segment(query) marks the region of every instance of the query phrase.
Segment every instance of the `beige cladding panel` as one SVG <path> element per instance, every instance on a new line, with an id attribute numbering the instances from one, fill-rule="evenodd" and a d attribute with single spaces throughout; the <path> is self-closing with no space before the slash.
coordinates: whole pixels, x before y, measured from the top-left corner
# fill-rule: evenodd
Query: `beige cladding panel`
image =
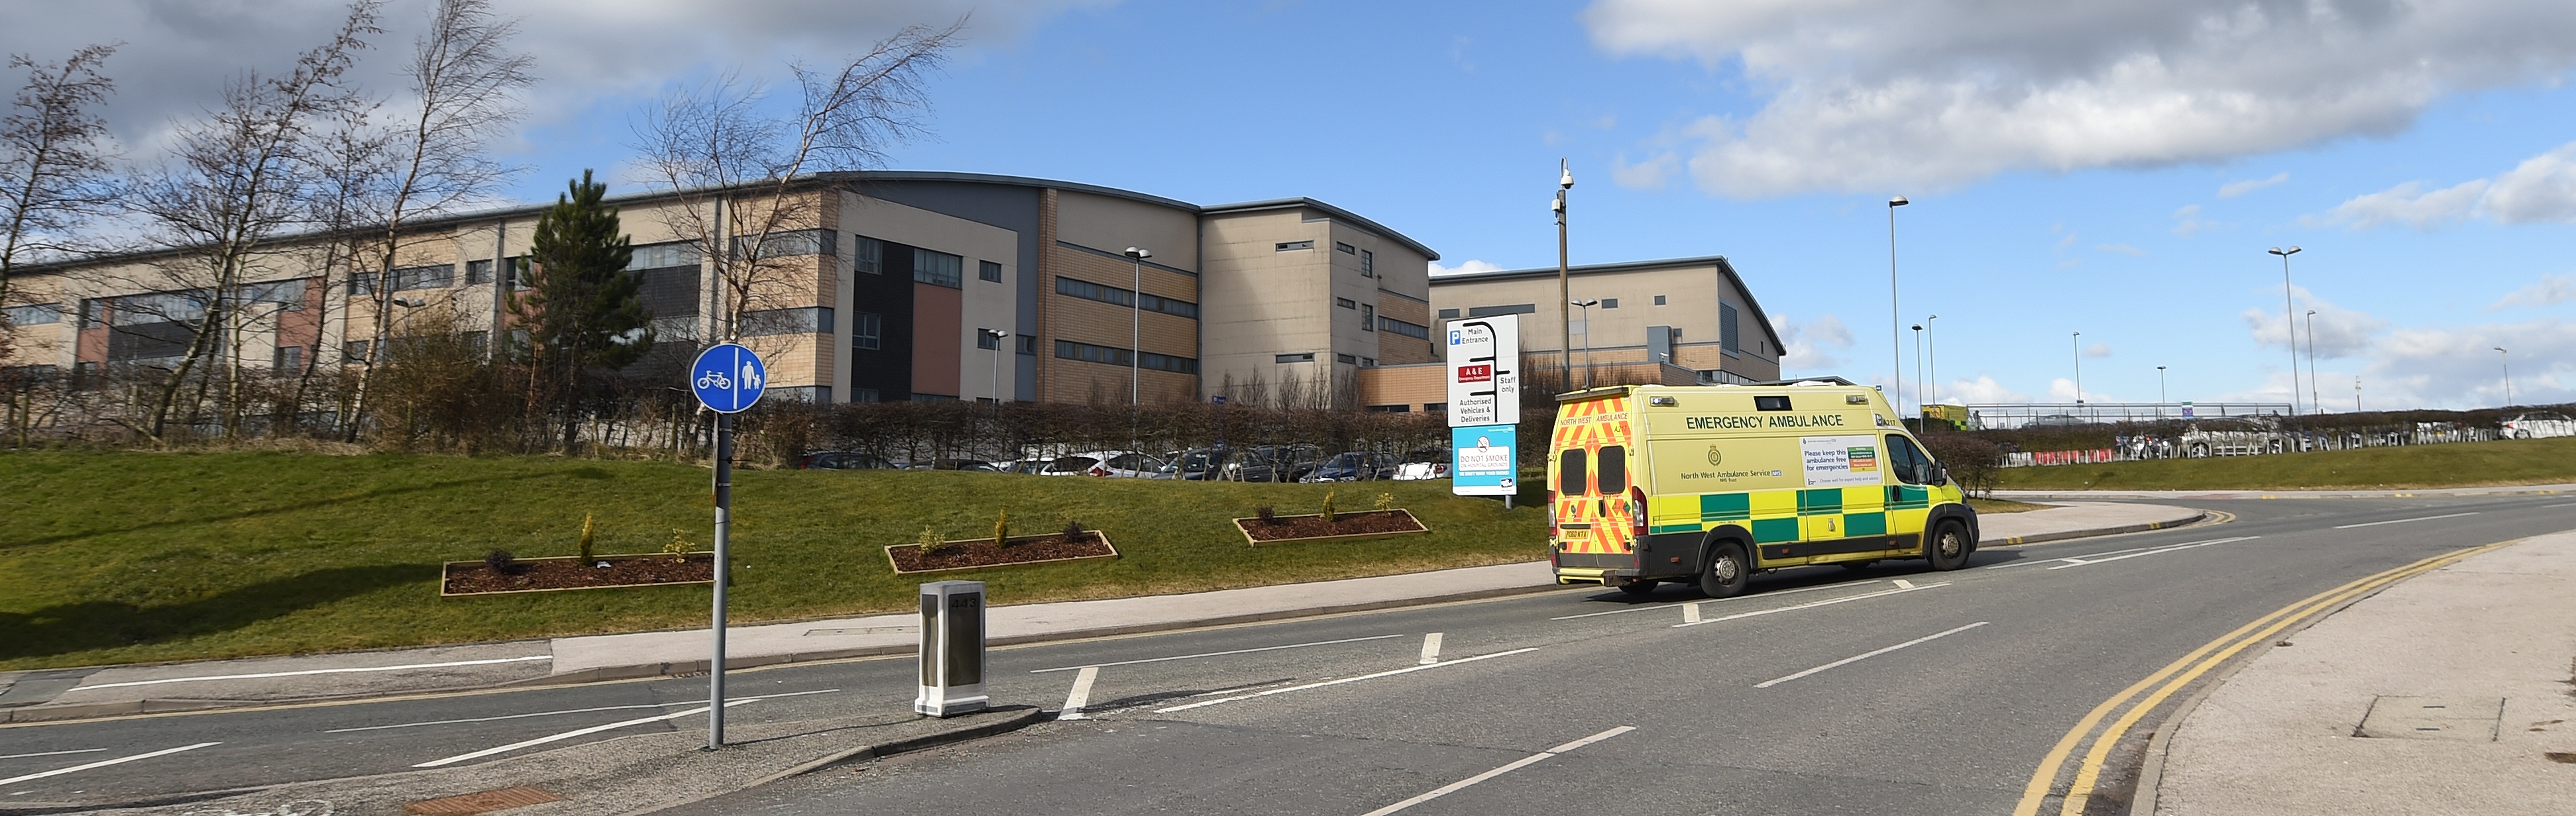
<path id="1" fill-rule="evenodd" d="M 1117 253 L 1133 246 L 1152 252 L 1156 262 L 1183 269 L 1199 269 L 1197 216 L 1189 211 L 1122 198 L 1071 191 L 1058 191 L 1056 240 Z"/>
<path id="2" fill-rule="evenodd" d="M 1137 314 L 1127 307 L 1059 295 L 1055 295 L 1055 330 L 1048 339 L 1064 339 L 1122 349 L 1130 347 L 1132 340 L 1141 334 L 1143 351 L 1195 358 L 1198 354 L 1196 324 L 1184 318 L 1149 312 Z"/>
<path id="3" fill-rule="evenodd" d="M 1146 266 L 1140 269 L 1129 259 L 1105 257 L 1094 253 L 1056 246 L 1053 250 L 1056 275 L 1123 289 L 1134 289 L 1141 275 L 1143 291 L 1149 294 L 1196 303 L 1201 299 L 1199 278 Z M 1054 295 L 1053 285 L 1047 285 L 1042 295 Z M 1159 255 L 1154 261 L 1161 262 Z"/>
<path id="4" fill-rule="evenodd" d="M 1296 208 L 1209 216 L 1204 230 L 1208 257 L 1202 288 L 1205 294 L 1202 310 L 1206 326 L 1201 377 L 1210 389 L 1229 375 L 1240 381 L 1256 376 L 1272 382 L 1287 368 L 1274 364 L 1276 354 L 1315 352 L 1325 362 L 1332 360 L 1332 322 L 1339 311 L 1333 305 L 1330 255 L 1334 254 L 1324 223 L 1304 221 Z M 1315 241 L 1315 248 L 1278 251 L 1279 242 Z"/>

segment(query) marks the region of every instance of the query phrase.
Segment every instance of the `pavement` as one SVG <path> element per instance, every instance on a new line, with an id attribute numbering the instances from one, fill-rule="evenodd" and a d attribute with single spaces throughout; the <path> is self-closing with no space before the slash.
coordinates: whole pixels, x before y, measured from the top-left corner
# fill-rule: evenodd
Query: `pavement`
<path id="1" fill-rule="evenodd" d="M 2218 499 L 2357 498 L 2409 498 L 2576 494 L 2576 483 L 2551 484 L 2414 489 L 2400 488 L 2328 490 L 2197 490 L 2175 491 L 2131 490 L 1997 490 L 1992 493 L 1998 498 L 2022 501 L 2042 501 L 2056 499 L 2117 499 L 2171 501 Z"/>
<path id="2" fill-rule="evenodd" d="M 2397 583 L 2277 642 L 2220 684 L 2183 716 L 2162 753 L 2152 798 L 2140 797 L 2134 813 L 2246 816 L 2265 814 L 2564 814 L 2576 782 L 2576 616 L 2576 532 L 2533 537 Z"/>
<path id="3" fill-rule="evenodd" d="M 440 647 L 0 673 L 0 722 L 29 722 L 375 697 L 497 687 L 591 682 L 704 672 L 711 647 L 705 630 L 680 630 Z M 1552 589 L 1556 586 L 1546 561 L 1160 596 L 998 606 L 988 611 L 988 642 L 995 646 L 1142 633 L 1441 603 Z M 918 615 L 888 615 L 729 627 L 726 660 L 732 669 L 911 652 L 917 648 Z M 1983 546 L 1996 547 L 2168 528 L 2200 520 L 2206 513 L 2192 508 L 2109 502 L 2070 502 L 2048 509 L 1981 517 Z"/>

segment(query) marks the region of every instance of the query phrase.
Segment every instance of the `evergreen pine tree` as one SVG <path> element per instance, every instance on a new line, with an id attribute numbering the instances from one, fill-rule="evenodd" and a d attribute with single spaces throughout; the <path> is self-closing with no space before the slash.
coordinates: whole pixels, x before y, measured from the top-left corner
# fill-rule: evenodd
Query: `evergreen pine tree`
<path id="1" fill-rule="evenodd" d="M 633 255 L 630 238 L 621 233 L 617 209 L 602 205 L 606 185 L 595 183 L 587 169 L 539 220 L 532 241 L 528 267 L 519 271 L 523 285 L 509 294 L 507 307 L 526 336 L 526 348 L 517 350 L 555 398 L 567 448 L 573 446 L 586 373 L 593 369 L 619 369 L 640 359 L 652 347 L 651 314 L 640 301 L 641 276 L 625 271 Z"/>

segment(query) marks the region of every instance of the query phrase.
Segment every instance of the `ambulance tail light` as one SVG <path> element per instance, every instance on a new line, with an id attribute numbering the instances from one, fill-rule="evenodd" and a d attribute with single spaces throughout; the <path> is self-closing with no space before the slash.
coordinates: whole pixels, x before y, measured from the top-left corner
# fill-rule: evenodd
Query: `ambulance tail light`
<path id="1" fill-rule="evenodd" d="M 1628 507 L 1632 540 L 1642 541 L 1648 532 L 1647 506 L 1646 497 L 1641 486 L 1631 486 L 1628 498 Z"/>
<path id="2" fill-rule="evenodd" d="M 1551 542 L 1561 540 L 1561 533 L 1560 524 L 1557 513 L 1557 492 L 1552 489 L 1547 492 L 1548 501 L 1546 514 L 1548 521 L 1548 535 Z"/>

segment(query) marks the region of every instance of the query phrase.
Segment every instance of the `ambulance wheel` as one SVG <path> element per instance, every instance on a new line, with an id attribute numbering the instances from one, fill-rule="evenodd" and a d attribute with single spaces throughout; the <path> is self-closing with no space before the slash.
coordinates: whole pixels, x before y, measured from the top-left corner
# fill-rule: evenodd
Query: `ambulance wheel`
<path id="1" fill-rule="evenodd" d="M 1642 596 L 1650 594 L 1657 587 L 1657 581 L 1650 579 L 1638 579 L 1617 585 L 1618 589 L 1629 596 Z"/>
<path id="2" fill-rule="evenodd" d="M 1965 529 L 1957 521 L 1945 521 L 1936 528 L 1925 548 L 1925 557 L 1934 571 L 1946 571 L 1955 570 L 1965 566 L 1969 555 L 1969 544 Z"/>
<path id="3" fill-rule="evenodd" d="M 1721 542 L 1714 549 L 1700 579 L 1702 592 L 1712 598 L 1727 598 L 1740 594 L 1748 587 L 1751 570 L 1742 545 L 1732 542 Z"/>

